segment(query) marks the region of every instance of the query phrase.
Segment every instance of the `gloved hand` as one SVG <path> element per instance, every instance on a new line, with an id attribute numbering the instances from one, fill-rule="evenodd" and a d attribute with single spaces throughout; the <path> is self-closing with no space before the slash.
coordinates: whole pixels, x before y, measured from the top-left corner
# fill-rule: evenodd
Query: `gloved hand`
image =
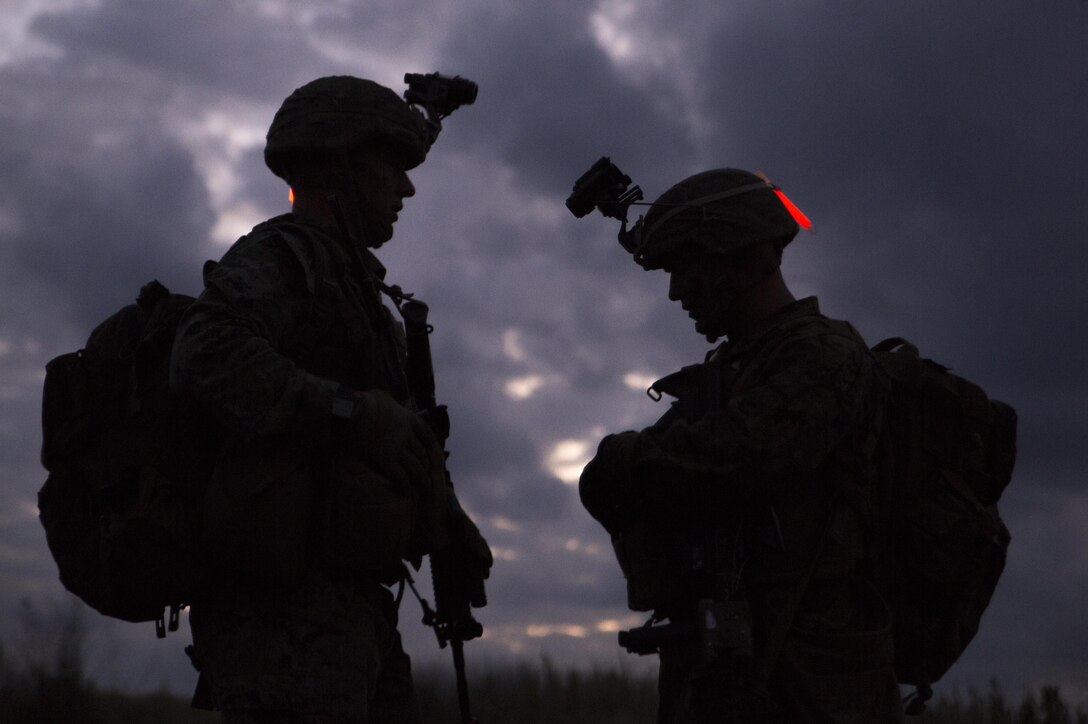
<path id="1" fill-rule="evenodd" d="M 619 508 L 632 502 L 632 468 L 640 434 L 634 430 L 607 436 L 600 442 L 596 456 L 585 467 L 579 480 L 579 493 L 583 505 L 589 513 L 611 531 L 618 522 Z"/>
<path id="2" fill-rule="evenodd" d="M 451 535 L 460 538 L 459 546 L 463 554 L 463 565 L 466 572 L 480 580 L 487 579 L 494 562 L 490 547 L 477 526 L 463 509 L 455 495 L 450 495 L 451 513 Z"/>
<path id="3" fill-rule="evenodd" d="M 388 394 L 379 390 L 353 393 L 354 407 L 350 419 L 347 443 L 359 457 L 370 465 L 378 473 L 397 483 L 404 483 L 415 489 L 428 485 L 436 474 L 436 460 L 443 459 L 441 447 L 430 429 L 417 414 L 400 404 Z"/>

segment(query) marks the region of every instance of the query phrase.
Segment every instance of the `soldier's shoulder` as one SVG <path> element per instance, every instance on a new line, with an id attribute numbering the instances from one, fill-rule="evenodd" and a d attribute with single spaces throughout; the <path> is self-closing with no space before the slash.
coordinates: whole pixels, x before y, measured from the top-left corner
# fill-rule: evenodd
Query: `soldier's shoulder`
<path id="1" fill-rule="evenodd" d="M 276 269 L 281 275 L 297 276 L 309 291 L 314 291 L 316 281 L 337 265 L 335 261 L 336 248 L 330 237 L 313 225 L 304 223 L 292 214 L 287 214 L 264 221 L 235 242 L 216 267 L 215 274 L 236 274 L 257 267 Z"/>
<path id="2" fill-rule="evenodd" d="M 871 358 L 871 351 L 861 334 L 847 321 L 824 317 L 807 325 L 798 332 L 797 338 L 815 354 L 826 360 L 831 360 L 848 358 L 860 360 Z"/>
<path id="3" fill-rule="evenodd" d="M 764 348 L 770 351 L 765 356 L 781 365 L 808 369 L 825 368 L 848 369 L 864 369 L 871 364 L 871 351 L 861 334 L 847 321 L 826 316 L 820 313 L 813 300 L 811 304 L 798 307 L 797 312 L 782 322 L 774 332 L 774 339 Z"/>
<path id="4" fill-rule="evenodd" d="M 869 349 L 863 337 L 852 324 L 847 321 L 827 316 L 821 312 L 815 296 L 797 301 L 784 317 L 779 326 L 780 333 L 784 336 L 810 340 L 816 344 L 834 347 Z"/>

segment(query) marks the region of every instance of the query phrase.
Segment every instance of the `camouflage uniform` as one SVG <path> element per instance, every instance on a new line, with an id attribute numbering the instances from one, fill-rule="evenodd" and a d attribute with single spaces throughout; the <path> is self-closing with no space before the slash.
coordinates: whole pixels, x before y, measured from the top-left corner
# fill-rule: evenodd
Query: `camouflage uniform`
<path id="1" fill-rule="evenodd" d="M 419 722 L 408 658 L 401 646 L 392 594 L 380 581 L 395 577 L 378 571 L 370 576 L 344 570 L 328 526 L 335 507 L 329 482 L 337 459 L 350 458 L 350 445 L 331 414 L 340 386 L 356 390 L 384 390 L 402 403 L 406 399 L 399 331 L 372 281 L 385 273 L 369 251 L 348 252 L 328 231 L 290 214 L 266 222 L 238 241 L 205 277 L 206 289 L 180 323 L 172 369 L 175 386 L 196 396 L 219 417 L 225 442 L 205 506 L 207 551 L 216 574 L 192 605 L 193 657 L 226 721 Z M 373 472 L 363 483 L 380 490 L 386 482 Z M 390 531 L 374 531 L 375 539 Z"/>
<path id="2" fill-rule="evenodd" d="M 729 340 L 683 376 L 697 381 L 685 388 L 669 413 L 649 429 L 606 437 L 582 476 L 581 491 L 585 505 L 612 533 L 634 598 L 640 585 L 649 586 L 651 602 L 632 600 L 632 606 L 668 617 L 672 623 L 698 630 L 698 599 L 725 601 L 737 611 L 750 611 L 750 625 L 738 614 L 737 631 L 723 633 L 742 642 L 730 650 L 707 651 L 696 634 L 677 638 L 661 646 L 659 722 L 892 722 L 901 718 L 887 609 L 866 582 L 864 553 L 874 477 L 873 454 L 879 422 L 879 392 L 868 347 L 850 325 L 821 316 L 814 297 L 783 307 L 754 334 Z M 789 616 L 791 595 L 804 590 L 779 655 L 771 662 L 762 662 L 778 616 Z M 638 542 L 624 539 L 637 525 L 655 536 L 639 555 Z M 665 563 L 646 573 L 646 548 Z M 768 669 L 765 687 L 750 674 L 762 665 Z"/>

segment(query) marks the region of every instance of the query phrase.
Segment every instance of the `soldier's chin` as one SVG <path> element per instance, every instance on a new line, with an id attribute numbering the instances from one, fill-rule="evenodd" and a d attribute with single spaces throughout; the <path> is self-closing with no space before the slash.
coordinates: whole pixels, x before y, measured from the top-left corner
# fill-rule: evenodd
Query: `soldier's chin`
<path id="1" fill-rule="evenodd" d="M 367 247 L 375 249 L 379 248 L 391 239 L 393 235 L 393 230 L 391 226 L 383 226 L 371 230 L 367 237 Z"/>
<path id="2" fill-rule="evenodd" d="M 696 319 L 695 322 L 695 326 L 696 332 L 704 336 L 711 343 L 715 342 L 725 334 L 721 331 L 705 321 Z"/>

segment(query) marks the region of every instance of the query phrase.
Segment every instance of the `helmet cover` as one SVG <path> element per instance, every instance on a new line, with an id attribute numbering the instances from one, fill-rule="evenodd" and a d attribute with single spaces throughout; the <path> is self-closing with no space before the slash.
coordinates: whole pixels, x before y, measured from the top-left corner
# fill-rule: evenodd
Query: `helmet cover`
<path id="1" fill-rule="evenodd" d="M 424 160 L 429 147 L 429 134 L 423 115 L 410 106 L 393 91 L 373 81 L 347 76 L 331 76 L 317 79 L 302 86 L 286 98 L 274 117 L 266 137 L 265 162 L 273 173 L 291 183 L 302 182 L 316 183 L 334 177 L 337 171 L 329 161 L 352 151 L 367 143 L 384 142 L 393 146 L 405 160 L 407 169 L 417 166 Z"/>
<path id="2" fill-rule="evenodd" d="M 775 186 L 765 179 L 750 172 L 737 169 L 722 168 L 705 171 L 686 178 L 665 191 L 651 206 L 650 211 L 638 222 L 642 228 L 636 259 L 645 269 L 663 268 L 666 259 L 681 247 L 694 243 L 715 254 L 732 255 L 755 243 L 774 240 L 784 247 L 798 232 L 799 226 L 776 192 Z"/>

